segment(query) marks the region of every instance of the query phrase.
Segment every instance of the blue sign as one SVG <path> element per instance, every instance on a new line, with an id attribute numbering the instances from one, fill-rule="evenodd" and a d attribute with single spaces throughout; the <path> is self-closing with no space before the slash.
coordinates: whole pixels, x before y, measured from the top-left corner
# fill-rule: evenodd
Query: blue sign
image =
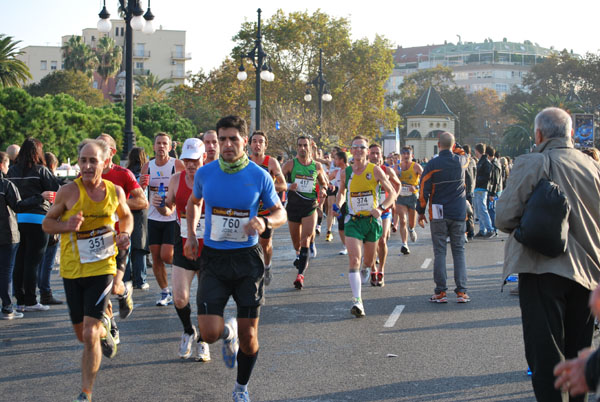
<path id="1" fill-rule="evenodd" d="M 280 130 L 280 122 L 277 120 L 275 123 L 275 128 L 276 130 Z"/>

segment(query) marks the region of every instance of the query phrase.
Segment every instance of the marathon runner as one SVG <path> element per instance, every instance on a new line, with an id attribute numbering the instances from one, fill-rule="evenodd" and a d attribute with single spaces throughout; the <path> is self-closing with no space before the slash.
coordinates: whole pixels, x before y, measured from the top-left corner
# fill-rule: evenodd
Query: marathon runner
<path id="1" fill-rule="evenodd" d="M 384 276 L 386 259 L 387 259 L 388 249 L 387 243 L 389 239 L 391 231 L 392 212 L 390 207 L 381 214 L 382 224 L 382 234 L 378 242 L 376 253 L 379 267 L 375 263 L 370 275 L 370 282 L 372 286 L 377 286 L 381 287 L 385 286 Z M 369 162 L 380 167 L 385 174 L 397 193 L 400 189 L 401 183 L 393 169 L 384 165 L 382 151 L 381 147 L 377 144 L 372 144 L 369 148 Z M 378 187 L 378 204 L 381 205 L 389 195 L 385 191 L 381 186 Z"/>
<path id="2" fill-rule="evenodd" d="M 177 219 L 177 225 L 175 229 L 175 240 L 172 275 L 173 296 L 175 308 L 184 330 L 179 347 L 179 357 L 186 359 L 192 355 L 193 344 L 198 338 L 197 331 L 191 321 L 191 308 L 189 301 L 191 285 L 194 278 L 198 273 L 200 268 L 199 261 L 186 258 L 183 253 L 183 248 L 188 238 L 186 214 L 186 206 L 192 191 L 195 174 L 198 168 L 202 166 L 205 154 L 203 141 L 196 138 L 190 138 L 184 142 L 180 158 L 185 166 L 185 170 L 174 174 L 171 178 L 169 184 L 169 190 L 162 206 L 162 197 L 155 193 L 151 204 L 164 216 L 169 216 L 176 211 Z M 197 361 L 205 362 L 210 361 L 210 352 L 208 344 L 204 342 L 197 342 Z M 201 213 L 196 233 L 199 245 L 197 257 L 201 253 L 203 245 L 203 234 L 204 214 Z"/>
<path id="3" fill-rule="evenodd" d="M 148 240 L 153 262 L 152 267 L 156 280 L 161 290 L 160 299 L 156 302 L 156 306 L 166 306 L 172 303 L 172 294 L 168 284 L 168 275 L 164 263 L 171 264 L 173 257 L 174 236 L 176 221 L 176 215 L 166 217 L 161 215 L 151 203 L 149 208 L 148 219 Z M 171 149 L 171 138 L 169 134 L 162 132 L 155 135 L 154 144 L 155 158 L 142 167 L 141 175 L 149 174 L 149 200 L 158 192 L 162 185 L 166 195 L 170 178 L 177 172 L 184 170 L 183 162 L 168 155 Z"/>
<path id="4" fill-rule="evenodd" d="M 237 378 L 233 393 L 233 401 L 250 401 L 247 386 L 259 352 L 258 329 L 260 307 L 263 303 L 264 289 L 264 265 L 262 249 L 257 243 L 259 235 L 271 231 L 285 223 L 286 213 L 275 191 L 273 180 L 265 171 L 249 160 L 244 150 L 248 140 L 246 121 L 237 116 L 227 116 L 218 121 L 217 128 L 221 155 L 218 162 L 209 164 L 199 169 L 195 176 L 193 192 L 189 199 L 186 211 L 188 219 L 188 232 L 190 236 L 184 247 L 186 257 L 196 260 L 198 253 L 198 242 L 195 235 L 199 216 L 201 200 L 205 201 L 206 221 L 204 236 L 204 246 L 200 259 L 200 273 L 197 296 L 199 333 L 204 342 L 211 343 L 223 338 L 223 356 L 227 367 L 232 368 L 238 363 Z M 224 322 L 224 308 L 231 295 L 237 304 L 237 320 L 233 317 Z M 258 215 L 258 207 L 261 200 L 270 213 L 268 217 Z"/>
<path id="5" fill-rule="evenodd" d="M 347 255 L 347 250 L 345 243 L 344 223 L 347 212 L 346 205 L 344 204 L 338 207 L 338 211 L 334 211 L 334 205 L 337 205 L 335 199 L 331 203 L 331 207 L 332 215 L 335 215 L 338 223 L 338 233 L 343 247 L 338 254 L 341 255 Z M 335 192 L 337 197 L 341 181 L 341 174 L 348 166 L 347 156 L 346 152 L 339 150 L 334 155 L 334 163 L 337 170 L 335 176 L 331 182 L 336 188 Z"/>
<path id="6" fill-rule="evenodd" d="M 297 256 L 294 264 L 299 271 L 293 284 L 298 289 L 303 289 L 305 272 L 309 264 L 309 247 L 314 236 L 317 219 L 316 209 L 318 205 L 316 183 L 320 185 L 321 196 L 326 197 L 327 180 L 320 163 L 313 160 L 311 156 L 311 142 L 308 137 L 300 136 L 297 140 L 297 157 L 285 163 L 282 169 L 284 175 L 288 180 L 288 202 L 286 206 L 290 234 Z"/>
<path id="7" fill-rule="evenodd" d="M 81 169 L 81 177 L 59 189 L 54 202 L 42 223 L 43 231 L 52 234 L 61 234 L 60 271 L 64 281 L 65 293 L 71 320 L 78 340 L 84 344 L 82 363 L 82 391 L 75 401 L 91 401 L 93 385 L 102 360 L 102 354 L 110 358 L 116 354 L 117 347 L 110 333 L 110 320 L 104 312 L 107 306 L 107 296 L 113 287 L 113 281 L 119 282 L 115 257 L 118 249 L 127 249 L 130 244 L 130 233 L 133 227 L 133 218 L 127 204 L 124 191 L 118 186 L 107 180 L 102 180 L 102 173 L 110 158 L 110 148 L 105 141 L 86 139 L 78 147 L 79 156 L 78 163 Z M 114 229 L 115 212 L 118 216 L 121 230 L 117 235 Z M 115 283 L 117 289 L 124 287 L 122 283 Z"/>
<path id="8" fill-rule="evenodd" d="M 268 146 L 268 139 L 266 135 L 263 131 L 255 131 L 250 137 L 250 147 L 252 152 L 250 158 L 255 163 L 266 171 L 271 176 L 275 183 L 275 188 L 276 192 L 285 191 L 287 186 L 278 161 L 265 153 Z M 268 286 L 272 280 L 271 263 L 273 253 L 272 235 L 268 237 L 259 236 L 259 244 L 263 247 L 265 267 L 265 285 Z M 264 216 L 269 216 L 269 211 L 264 209 L 262 202 L 259 206 L 259 215 Z"/>
<path id="9" fill-rule="evenodd" d="M 349 279 L 353 296 L 351 313 L 357 317 L 363 317 L 365 314 L 361 296 L 361 279 L 359 271 L 361 260 L 361 249 L 364 243 L 364 252 L 363 265 L 368 268 L 373 268 L 375 264 L 376 243 L 382 234 L 381 214 L 392 205 L 396 196 L 396 192 L 383 171 L 378 166 L 367 161 L 367 155 L 369 143 L 367 138 L 359 135 L 353 138 L 351 149 L 354 163 L 341 173 L 341 182 L 337 197 L 337 205 L 343 204 L 346 199 L 346 192 L 348 192 L 348 199 L 347 203 L 348 213 L 345 219 L 346 246 L 348 250 L 349 260 Z M 381 204 L 377 204 L 378 184 L 390 196 Z"/>
<path id="10" fill-rule="evenodd" d="M 203 134 L 201 138 L 205 146 L 206 158 L 204 162 L 205 165 L 213 161 L 218 160 L 219 156 L 219 146 L 217 134 L 215 130 L 208 130 Z"/>
<path id="11" fill-rule="evenodd" d="M 424 168 L 419 164 L 413 161 L 413 152 L 411 146 L 404 146 L 401 150 L 400 173 L 400 180 L 402 184 L 399 195 L 396 201 L 396 215 L 395 220 L 399 222 L 399 227 L 402 243 L 401 252 L 406 255 L 410 253 L 408 246 L 407 239 L 409 234 L 412 242 L 416 242 L 417 236 L 415 229 L 417 221 L 417 215 L 416 211 L 419 188 L 419 180 Z M 407 228 L 407 215 L 408 217 L 408 231 Z"/>

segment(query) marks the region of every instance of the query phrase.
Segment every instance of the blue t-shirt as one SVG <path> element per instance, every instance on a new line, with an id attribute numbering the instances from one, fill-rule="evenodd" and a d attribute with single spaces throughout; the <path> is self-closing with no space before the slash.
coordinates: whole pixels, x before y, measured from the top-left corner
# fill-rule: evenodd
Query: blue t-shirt
<path id="1" fill-rule="evenodd" d="M 205 223 L 204 244 L 215 249 L 236 249 L 250 247 L 256 245 L 258 241 L 258 234 L 246 236 L 242 227 L 251 219 L 257 215 L 260 200 L 268 210 L 279 202 L 274 186 L 274 182 L 267 172 L 251 161 L 242 171 L 232 174 L 224 173 L 217 162 L 210 163 L 198 169 L 195 175 L 193 191 L 195 198 L 204 198 L 205 208 Z"/>

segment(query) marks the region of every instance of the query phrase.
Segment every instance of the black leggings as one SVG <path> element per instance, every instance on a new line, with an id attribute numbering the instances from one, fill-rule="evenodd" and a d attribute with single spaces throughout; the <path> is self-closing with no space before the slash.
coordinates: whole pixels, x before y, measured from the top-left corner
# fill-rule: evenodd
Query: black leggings
<path id="1" fill-rule="evenodd" d="M 19 247 L 17 252 L 13 274 L 13 284 L 15 296 L 17 300 L 17 305 L 24 305 L 31 306 L 37 303 L 36 293 L 37 281 L 37 270 L 39 265 L 43 258 L 49 237 L 42 229 L 41 224 L 27 223 L 19 223 L 20 241 Z"/>

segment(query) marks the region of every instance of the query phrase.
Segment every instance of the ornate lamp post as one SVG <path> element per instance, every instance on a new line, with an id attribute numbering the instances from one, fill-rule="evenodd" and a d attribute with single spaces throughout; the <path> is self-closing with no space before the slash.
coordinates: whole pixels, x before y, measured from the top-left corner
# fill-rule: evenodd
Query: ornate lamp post
<path id="1" fill-rule="evenodd" d="M 328 102 L 332 100 L 332 96 L 328 88 L 328 84 L 324 77 L 322 67 L 322 49 L 319 49 L 319 66 L 318 73 L 317 77 L 313 80 L 307 83 L 307 88 L 304 97 L 304 101 L 309 102 L 313 99 L 310 90 L 310 86 L 316 86 L 318 89 L 318 126 L 320 131 L 322 126 L 323 101 Z"/>
<path id="2" fill-rule="evenodd" d="M 261 79 L 270 82 L 274 81 L 274 75 L 271 67 L 266 60 L 268 56 L 264 51 L 262 46 L 261 25 L 261 9 L 257 9 L 258 17 L 257 34 L 254 48 L 247 54 L 241 55 L 241 62 L 237 76 L 238 80 L 243 81 L 247 79 L 247 75 L 243 63 L 243 59 L 246 58 L 250 59 L 255 68 L 256 78 L 256 84 L 255 95 L 256 99 L 255 120 L 255 126 L 256 130 L 260 130 L 261 126 Z"/>
<path id="3" fill-rule="evenodd" d="M 125 36 L 125 72 L 126 76 L 125 95 L 125 122 L 124 135 L 123 158 L 126 158 L 130 150 L 135 146 L 136 142 L 135 135 L 133 131 L 133 30 L 140 31 L 147 34 L 151 34 L 155 32 L 155 28 L 153 22 L 154 16 L 150 9 L 150 0 L 148 0 L 148 8 L 145 15 L 140 5 L 140 0 L 118 0 L 120 5 L 120 10 L 123 12 L 126 25 Z M 106 33 L 110 32 L 112 25 L 109 19 L 110 15 L 106 8 L 104 0 L 102 10 L 99 14 L 100 19 L 98 22 L 97 27 L 100 32 Z"/>

